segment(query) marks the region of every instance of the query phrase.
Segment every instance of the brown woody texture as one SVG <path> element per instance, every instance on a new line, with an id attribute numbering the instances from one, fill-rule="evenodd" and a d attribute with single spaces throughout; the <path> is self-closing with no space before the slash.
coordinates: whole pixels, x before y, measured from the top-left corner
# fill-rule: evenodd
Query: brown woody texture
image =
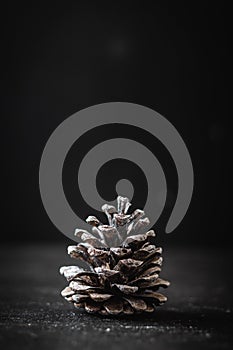
<path id="1" fill-rule="evenodd" d="M 108 225 L 103 225 L 95 216 L 88 216 L 87 221 L 92 227 L 92 233 L 79 229 L 75 230 L 75 234 L 81 241 L 78 245 L 68 246 L 68 254 L 73 258 L 80 259 L 88 264 L 89 269 L 84 269 L 77 266 L 64 266 L 60 268 L 60 272 L 67 280 L 69 284 L 66 288 L 62 290 L 61 295 L 68 301 L 74 304 L 75 307 L 84 309 L 89 313 L 97 313 L 103 315 L 118 315 L 123 314 L 130 315 L 136 313 L 149 312 L 153 312 L 156 306 L 163 304 L 167 299 L 164 295 L 158 292 L 159 287 L 168 287 L 170 283 L 159 276 L 162 264 L 162 247 L 157 247 L 152 243 L 156 233 L 151 229 L 145 233 L 145 229 L 149 224 L 149 219 L 145 215 L 143 211 L 138 209 L 131 214 L 127 215 L 127 211 L 131 205 L 127 197 L 117 197 L 118 208 L 105 204 L 101 209 L 106 213 L 109 222 Z"/>

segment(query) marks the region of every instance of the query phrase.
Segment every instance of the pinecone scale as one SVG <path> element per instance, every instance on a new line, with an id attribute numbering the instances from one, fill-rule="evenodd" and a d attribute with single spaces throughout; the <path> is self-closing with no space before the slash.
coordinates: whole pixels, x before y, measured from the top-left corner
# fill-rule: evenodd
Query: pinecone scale
<path id="1" fill-rule="evenodd" d="M 140 216 L 137 211 L 130 215 L 125 215 L 130 205 L 128 199 L 123 197 L 118 197 L 118 211 L 113 207 L 105 205 L 102 209 L 106 212 L 109 220 L 109 225 L 103 225 L 94 217 L 88 217 L 87 221 L 93 226 L 92 233 L 82 230 L 76 230 L 75 233 L 81 238 L 82 242 L 76 245 L 68 246 L 68 254 L 73 258 L 81 260 L 89 264 L 90 269 L 86 270 L 77 266 L 64 266 L 60 268 L 60 272 L 67 280 L 70 284 L 60 293 L 66 300 L 74 304 L 75 307 L 84 309 L 89 313 L 98 313 L 102 315 L 116 315 L 123 314 L 130 315 L 136 313 L 149 312 L 153 312 L 156 306 L 162 305 L 167 299 L 164 295 L 158 292 L 159 287 L 167 288 L 170 283 L 159 276 L 162 264 L 162 248 L 156 247 L 153 243 L 155 233 L 152 229 L 144 233 L 136 233 L 148 225 L 149 221 L 147 218 L 143 218 L 144 212 L 140 211 Z M 119 244 L 119 246 L 108 246 L 108 243 L 112 244 Z"/>

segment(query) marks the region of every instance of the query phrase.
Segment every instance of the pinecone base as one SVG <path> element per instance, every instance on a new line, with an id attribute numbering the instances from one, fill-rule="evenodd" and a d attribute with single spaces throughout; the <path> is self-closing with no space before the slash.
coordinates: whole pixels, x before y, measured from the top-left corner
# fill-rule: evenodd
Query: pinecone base
<path id="1" fill-rule="evenodd" d="M 123 314 L 128 315 L 154 311 L 156 306 L 163 304 L 167 299 L 164 295 L 158 292 L 159 287 L 168 287 L 171 283 L 159 277 L 162 264 L 162 248 L 158 247 L 151 243 L 155 236 L 154 230 L 150 230 L 144 234 L 140 234 L 127 237 L 121 245 L 115 248 L 101 247 L 94 247 L 88 239 L 83 243 L 68 247 L 68 253 L 71 257 L 83 260 L 91 266 L 89 272 L 77 266 L 65 266 L 60 268 L 60 272 L 67 280 L 70 284 L 60 293 L 66 300 L 74 304 L 75 307 L 84 309 L 89 313 L 95 313 L 103 315 L 119 315 Z"/>

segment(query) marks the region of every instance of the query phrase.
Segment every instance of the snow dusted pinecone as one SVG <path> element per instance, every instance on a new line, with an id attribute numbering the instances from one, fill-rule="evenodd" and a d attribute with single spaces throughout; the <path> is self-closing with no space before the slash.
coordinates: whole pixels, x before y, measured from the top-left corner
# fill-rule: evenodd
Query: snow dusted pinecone
<path id="1" fill-rule="evenodd" d="M 92 230 L 92 234 L 84 230 L 79 229 L 75 230 L 75 236 L 78 236 L 82 242 L 77 245 L 68 247 L 68 253 L 71 257 L 85 261 L 90 266 L 90 270 L 85 270 L 77 266 L 65 266 L 60 268 L 60 273 L 64 276 L 70 284 L 60 293 L 66 300 L 73 303 L 76 308 L 83 308 L 89 313 L 98 313 L 102 315 L 108 315 L 131 314 L 145 312 L 153 312 L 156 306 L 164 303 L 168 299 L 158 291 L 159 287 L 165 287 L 169 286 L 169 282 L 160 278 L 159 274 L 161 270 L 162 260 L 161 254 L 163 249 L 155 246 L 152 242 L 156 232 L 152 230 L 142 233 L 145 227 L 149 225 L 149 220 L 144 216 L 144 212 L 138 209 L 128 216 L 127 212 L 130 205 L 128 198 L 119 196 L 117 200 L 118 202 L 118 211 L 115 207 L 105 204 L 102 209 L 108 217 L 109 225 L 102 225 L 96 217 L 89 216 L 86 221 L 93 226 Z"/>

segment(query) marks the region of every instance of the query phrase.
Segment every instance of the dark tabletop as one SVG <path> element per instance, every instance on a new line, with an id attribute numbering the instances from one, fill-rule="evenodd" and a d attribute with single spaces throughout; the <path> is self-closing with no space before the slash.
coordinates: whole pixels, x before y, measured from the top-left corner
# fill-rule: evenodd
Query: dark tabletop
<path id="1" fill-rule="evenodd" d="M 76 310 L 59 296 L 66 283 L 65 279 L 57 273 L 60 265 L 72 265 L 76 262 L 66 255 L 66 247 L 62 245 L 27 245 L 23 246 L 10 244 L 2 247 L 0 275 L 1 283 L 0 290 L 1 294 L 0 343 L 4 345 L 6 349 L 100 349 L 201 349 L 225 349 L 232 348 L 233 344 L 231 281 L 231 250 L 222 247 L 214 248 L 173 248 L 167 247 L 163 255 L 165 259 L 163 271 L 161 276 L 171 281 L 171 286 L 163 292 L 168 298 L 168 302 L 154 313 L 147 316 L 108 318 L 90 315 Z"/>

